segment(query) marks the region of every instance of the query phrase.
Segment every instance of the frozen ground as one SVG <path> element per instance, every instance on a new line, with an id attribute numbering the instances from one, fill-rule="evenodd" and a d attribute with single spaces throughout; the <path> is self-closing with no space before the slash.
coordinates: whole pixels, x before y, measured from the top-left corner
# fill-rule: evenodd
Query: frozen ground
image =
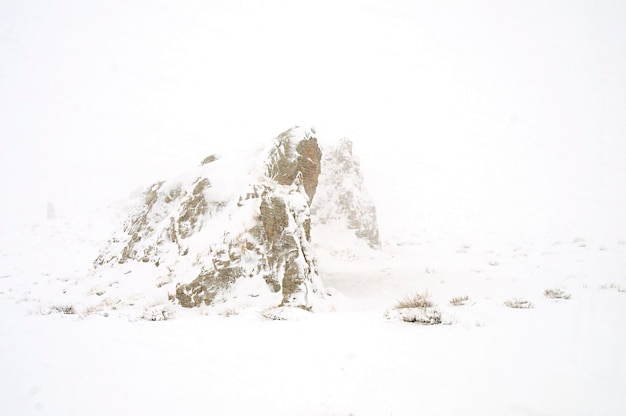
<path id="1" fill-rule="evenodd" d="M 204 316 L 195 311 L 179 310 L 175 319 L 161 322 L 137 321 L 118 315 L 49 313 L 50 301 L 90 264 L 107 233 L 107 215 L 69 220 L 61 218 L 2 232 L 0 302 L 1 398 L 6 414 L 210 414 L 396 415 L 421 414 L 620 415 L 626 407 L 623 391 L 626 386 L 626 337 L 622 336 L 626 321 L 626 242 L 585 239 L 503 243 L 433 238 L 399 244 L 386 243 L 382 253 L 363 252 L 348 261 L 321 251 L 320 265 L 325 284 L 337 291 L 334 310 L 320 314 L 297 313 L 291 320 L 275 321 L 247 311 L 235 316 Z M 403 295 L 427 291 L 442 311 L 445 325 L 425 326 L 384 319 L 384 314 Z M 534 303 L 533 309 L 507 309 L 505 301 L 519 297 Z M 559 288 L 572 296 L 569 300 L 547 299 L 542 292 L 549 288 Z M 453 307 L 448 302 L 456 296 L 469 296 L 467 304 Z"/>
<path id="2" fill-rule="evenodd" d="M 4 415 L 214 414 L 323 415 L 623 415 L 626 410 L 626 261 L 625 136 L 626 2 L 581 1 L 519 2 L 320 1 L 306 5 L 290 1 L 241 2 L 199 1 L 16 2 L 0 1 L 0 411 Z M 321 277 L 334 291 L 334 310 L 316 314 L 296 314 L 286 321 L 267 320 L 255 312 L 226 317 L 181 310 L 172 321 L 154 322 L 130 319 L 122 314 L 49 313 L 65 308 L 58 294 L 84 274 L 127 210 L 131 193 L 159 179 L 172 177 L 210 154 L 265 141 L 292 125 L 312 123 L 326 141 L 350 135 L 378 209 L 383 251 L 329 252 L 318 234 Z M 440 309 L 447 325 L 422 326 L 384 318 L 399 297 L 426 290 Z M 571 295 L 570 300 L 545 298 L 543 290 L 558 288 Z M 511 309 L 504 302 L 520 298 L 533 303 L 534 309 Z M 450 298 L 468 296 L 465 306 L 449 306 Z M 56 219 L 45 219 L 48 201 L 56 210 Z"/>

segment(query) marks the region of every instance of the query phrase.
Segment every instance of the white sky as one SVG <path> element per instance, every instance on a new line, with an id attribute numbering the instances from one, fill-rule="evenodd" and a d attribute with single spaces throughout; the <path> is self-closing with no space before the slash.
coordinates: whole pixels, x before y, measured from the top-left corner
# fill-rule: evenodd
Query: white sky
<path id="1" fill-rule="evenodd" d="M 44 216 L 46 201 L 53 201 L 60 214 L 126 195 L 136 187 L 173 174 L 210 153 L 266 141 L 294 124 L 314 124 L 322 139 L 331 140 L 347 135 L 353 139 L 380 212 L 381 223 L 390 233 L 402 231 L 419 235 L 420 228 L 465 229 L 472 234 L 485 229 L 512 233 L 549 227 L 583 233 L 593 229 L 626 237 L 626 87 L 626 2 L 614 1 L 363 1 L 105 1 L 0 1 L 0 185 L 3 217 L 38 218 Z"/>

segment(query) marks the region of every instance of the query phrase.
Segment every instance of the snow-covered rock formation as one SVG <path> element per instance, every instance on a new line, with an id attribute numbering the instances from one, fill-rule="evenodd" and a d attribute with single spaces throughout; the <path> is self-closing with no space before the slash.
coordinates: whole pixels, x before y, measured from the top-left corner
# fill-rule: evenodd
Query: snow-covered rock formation
<path id="1" fill-rule="evenodd" d="M 309 251 L 311 225 L 309 207 L 316 190 L 320 168 L 321 153 L 313 131 L 295 128 L 278 135 L 268 150 L 230 157 L 209 157 L 194 171 L 184 178 L 154 184 L 146 191 L 143 203 L 125 224 L 123 232 L 113 238 L 95 261 L 96 267 L 113 267 L 133 263 L 148 263 L 153 265 L 162 285 L 175 285 L 170 298 L 185 307 L 213 304 L 232 296 L 273 298 L 276 304 L 312 308 L 316 300 L 324 296 L 323 286 L 317 273 L 313 255 Z"/>
<path id="2" fill-rule="evenodd" d="M 322 161 L 322 173 L 316 199 L 312 202 L 311 211 L 315 228 L 330 228 L 333 233 L 349 231 L 348 239 L 341 239 L 336 235 L 335 241 L 338 246 L 353 246 L 352 235 L 367 243 L 372 248 L 380 247 L 379 232 L 377 222 L 375 205 L 365 188 L 358 158 L 352 154 L 352 141 L 345 138 L 340 140 L 336 146 L 325 146 Z"/>
<path id="3" fill-rule="evenodd" d="M 228 156 L 209 156 L 197 167 L 180 178 L 156 183 L 147 189 L 139 206 L 95 260 L 95 275 L 108 275 L 113 288 L 125 285 L 134 280 L 154 285 L 151 290 L 158 290 L 161 298 L 185 307 L 212 305 L 229 305 L 235 308 L 254 305 L 266 307 L 294 305 L 311 311 L 327 296 L 318 272 L 312 244 L 312 223 L 337 226 L 351 233 L 353 242 L 361 239 L 372 247 L 379 245 L 374 206 L 365 194 L 357 161 L 352 155 L 350 141 L 343 140 L 323 157 L 314 130 L 295 127 L 282 133 L 264 148 Z M 313 201 L 318 218 L 312 221 L 310 208 Z M 97 290 L 107 292 L 112 289 Z"/>

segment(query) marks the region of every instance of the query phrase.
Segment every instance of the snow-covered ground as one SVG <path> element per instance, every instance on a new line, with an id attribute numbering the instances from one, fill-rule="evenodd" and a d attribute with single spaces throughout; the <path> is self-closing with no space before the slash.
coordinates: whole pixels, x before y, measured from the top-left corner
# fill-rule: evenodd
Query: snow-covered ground
<path id="1" fill-rule="evenodd" d="M 525 2 L 517 5 L 489 2 L 324 2 L 309 7 L 289 1 L 247 2 L 147 2 L 139 0 L 101 3 L 41 2 L 0 2 L 0 217 L 0 405 L 2 415 L 166 414 L 439 415 L 622 415 L 626 409 L 626 202 L 626 127 L 623 120 L 626 57 L 625 6 L 615 2 Z M 120 225 L 140 190 L 156 180 L 177 175 L 210 154 L 265 143 L 289 126 L 314 122 L 321 137 L 332 141 L 349 134 L 378 211 L 383 249 L 327 249 L 328 234 L 312 232 L 324 286 L 334 289 L 330 310 L 314 314 L 295 312 L 291 320 L 275 321 L 248 310 L 233 316 L 208 315 L 180 308 L 172 321 L 152 322 L 115 314 L 64 311 L 60 293 L 86 274 L 101 248 Z M 442 313 L 443 325 L 425 326 L 385 318 L 399 298 L 426 291 Z M 535 307 L 517 310 L 504 304 L 515 299 L 528 300 Z M 545 289 L 562 289 L 571 299 L 549 299 Z M 451 298 L 468 296 L 464 306 L 451 306 Z"/>
<path id="2" fill-rule="evenodd" d="M 108 233 L 106 215 L 93 217 L 58 219 L 2 232 L 0 294 L 1 398 L 6 414 L 249 414 L 362 415 L 395 414 L 590 414 L 619 415 L 626 406 L 623 390 L 626 385 L 626 337 L 622 336 L 626 321 L 626 241 L 603 241 L 590 239 L 497 242 L 424 236 L 423 241 L 385 244 L 382 252 L 364 251 L 345 258 L 320 251 L 320 271 L 326 286 L 336 289 L 333 311 L 295 314 L 291 320 L 277 321 L 244 311 L 235 316 L 206 316 L 194 310 L 178 310 L 175 319 L 156 323 L 117 315 L 50 312 L 49 304 L 78 274 L 83 276 Z M 442 312 L 445 325 L 425 326 L 383 318 L 400 297 L 426 291 Z M 518 297 L 533 302 L 533 309 L 506 308 L 505 302 Z M 544 289 L 558 288 L 571 295 L 570 300 L 545 298 Z M 451 298 L 469 296 L 464 306 L 449 305 Z"/>

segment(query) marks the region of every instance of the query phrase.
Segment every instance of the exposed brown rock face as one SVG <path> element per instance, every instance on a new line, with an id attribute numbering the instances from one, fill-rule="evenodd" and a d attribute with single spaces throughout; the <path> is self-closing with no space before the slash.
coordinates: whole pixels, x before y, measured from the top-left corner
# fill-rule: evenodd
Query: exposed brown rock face
<path id="1" fill-rule="evenodd" d="M 316 138 L 309 133 L 305 133 L 305 138 L 295 143 L 291 137 L 291 130 L 288 130 L 280 135 L 275 139 L 275 150 L 271 156 L 271 162 L 268 168 L 268 177 L 275 179 L 280 185 L 289 185 L 295 183 L 300 174 L 303 187 L 311 202 L 315 194 L 318 182 L 318 178 L 321 171 L 321 162 L 322 152 L 318 145 Z"/>
<path id="2" fill-rule="evenodd" d="M 298 301 L 294 296 L 297 292 L 306 290 L 306 283 L 309 279 L 311 273 L 316 273 L 313 265 L 307 255 L 310 238 L 303 228 L 308 220 L 307 207 L 298 207 L 288 203 L 283 197 L 274 195 L 264 197 L 260 207 L 261 219 L 266 238 L 266 247 L 268 251 L 268 264 L 273 276 L 279 277 L 282 273 L 282 291 L 283 297 L 281 305 L 287 305 Z"/>
<path id="3" fill-rule="evenodd" d="M 125 223 L 123 236 L 112 238 L 108 247 L 100 253 L 94 263 L 97 267 L 114 261 L 120 264 L 124 264 L 130 261 L 140 261 L 146 263 L 153 263 L 159 266 L 161 255 L 171 249 L 165 242 L 170 242 L 176 244 L 177 250 L 180 255 L 187 255 L 187 248 L 179 243 L 200 229 L 203 217 L 211 206 L 212 210 L 219 208 L 219 204 L 210 204 L 205 198 L 205 190 L 211 187 L 208 179 L 199 177 L 192 183 L 192 187 L 189 192 L 178 186 L 166 191 L 162 191 L 165 182 L 159 182 L 154 184 L 145 191 L 143 202 Z M 122 243 L 121 252 L 119 247 Z"/>
<path id="4" fill-rule="evenodd" d="M 129 218 L 124 227 L 125 237 L 120 253 L 111 253 L 107 251 L 103 251 L 95 261 L 95 265 L 101 265 L 107 262 L 116 261 L 120 264 L 123 264 L 130 260 L 148 262 L 152 250 L 148 249 L 135 248 L 138 243 L 147 236 L 146 230 L 150 221 L 152 211 L 155 204 L 159 197 L 159 190 L 164 182 L 159 182 L 154 184 L 144 192 L 144 197 L 143 204 L 137 212 Z M 112 242 L 118 243 L 114 237 Z"/>
<path id="5" fill-rule="evenodd" d="M 201 165 L 205 165 L 206 164 L 211 163 L 218 159 L 216 155 L 213 154 L 206 157 L 206 158 L 201 161 Z"/>
<path id="6" fill-rule="evenodd" d="M 272 292 L 283 291 L 281 305 L 309 307 L 307 297 L 308 290 L 321 296 L 322 289 L 311 256 L 307 253 L 310 240 L 310 222 L 308 206 L 316 190 L 320 168 L 321 153 L 316 138 L 307 133 L 300 140 L 295 140 L 292 130 L 288 130 L 277 137 L 268 159 L 267 177 L 282 186 L 278 187 L 267 184 L 261 193 L 246 194 L 246 201 L 253 199 L 258 205 L 258 222 L 245 232 L 254 238 L 236 246 L 228 243 L 229 258 L 214 264 L 213 270 L 201 274 L 190 284 L 177 286 L 176 297 L 183 306 L 197 306 L 202 303 L 210 304 L 218 293 L 224 290 L 234 283 L 236 279 L 244 277 L 248 274 L 247 268 L 239 266 L 249 247 L 253 247 L 258 258 L 256 272 L 259 272 Z M 287 194 L 284 187 L 296 187 Z"/>
<path id="7" fill-rule="evenodd" d="M 284 232 L 289 224 L 289 213 L 285 201 L 281 198 L 277 196 L 270 196 L 268 197 L 264 197 L 260 205 L 260 219 L 267 238 L 268 242 L 275 243 Z"/>
<path id="8" fill-rule="evenodd" d="M 205 189 L 211 186 L 208 178 L 198 178 L 194 184 L 194 187 L 191 195 L 187 196 L 182 203 L 180 213 L 177 221 L 179 233 L 182 238 L 185 238 L 192 234 L 196 228 L 197 221 L 207 212 L 208 204 L 205 198 L 204 193 Z"/>
<path id="9" fill-rule="evenodd" d="M 298 154 L 297 163 L 298 161 L 297 170 L 302 173 L 303 185 L 306 192 L 309 197 L 309 202 L 312 202 L 317 188 L 319 176 L 321 172 L 321 159 L 322 153 L 318 145 L 316 138 L 310 138 L 299 142 L 296 148 Z"/>
<path id="10" fill-rule="evenodd" d="M 322 153 L 313 132 L 295 128 L 282 133 L 274 140 L 268 152 L 259 156 L 266 160 L 260 164 L 265 167 L 263 175 L 245 170 L 248 165 L 242 164 L 243 172 L 232 170 L 239 165 L 228 159 L 208 157 L 204 160 L 192 182 L 161 182 L 148 189 L 142 205 L 127 223 L 121 236 L 113 238 L 110 244 L 95 261 L 96 267 L 133 262 L 153 263 L 156 275 L 165 268 L 170 278 L 170 298 L 186 307 L 209 305 L 235 298 L 264 296 L 275 300 L 278 305 L 311 308 L 315 300 L 325 296 L 310 249 L 311 225 L 309 206 L 315 195 L 320 171 Z M 249 175 L 250 180 L 238 194 L 233 194 L 230 183 L 221 181 L 225 177 L 239 178 Z"/>

